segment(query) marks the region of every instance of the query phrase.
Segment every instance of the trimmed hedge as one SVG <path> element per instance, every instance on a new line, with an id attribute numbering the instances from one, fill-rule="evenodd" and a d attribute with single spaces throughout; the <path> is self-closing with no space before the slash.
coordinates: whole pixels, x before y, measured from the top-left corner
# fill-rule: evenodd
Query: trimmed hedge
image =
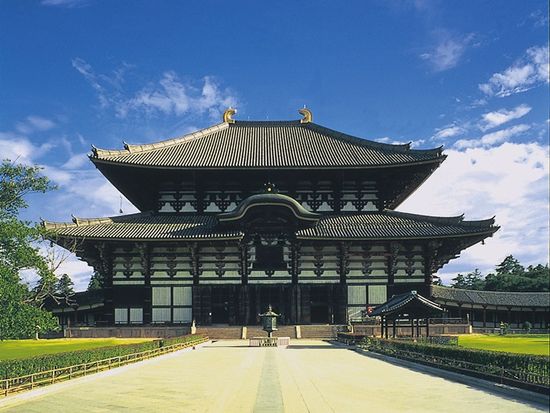
<path id="1" fill-rule="evenodd" d="M 371 338 L 366 338 L 360 345 L 369 350 L 399 357 L 399 353 L 404 352 L 410 352 L 419 353 L 427 359 L 430 357 L 437 357 L 457 362 L 457 367 L 461 361 L 466 367 L 468 362 L 480 365 L 479 371 L 488 374 L 498 375 L 502 373 L 502 369 L 524 373 L 532 373 L 544 377 L 546 382 L 550 376 L 550 357 L 538 355 L 531 355 L 471 349 L 459 347 L 422 343 L 418 343 L 394 340 L 390 340 Z"/>
<path id="2" fill-rule="evenodd" d="M 203 338 L 203 336 L 197 335 L 188 335 L 164 340 L 156 340 L 140 343 L 119 345 L 82 350 L 32 357 L 24 359 L 6 360 L 0 361 L 0 379 L 4 379 L 27 375 L 49 370 L 98 361 L 115 357 L 152 350 L 162 347 L 198 340 Z"/>

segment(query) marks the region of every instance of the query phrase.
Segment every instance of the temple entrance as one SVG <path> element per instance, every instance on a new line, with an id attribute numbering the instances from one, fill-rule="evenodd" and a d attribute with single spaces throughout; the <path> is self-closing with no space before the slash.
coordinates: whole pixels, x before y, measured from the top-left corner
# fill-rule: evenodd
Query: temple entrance
<path id="1" fill-rule="evenodd" d="M 259 303 L 260 313 L 264 313 L 267 309 L 270 304 L 274 312 L 281 315 L 283 310 L 282 305 L 282 301 L 281 291 L 279 287 L 274 287 L 262 286 L 259 292 Z"/>
<path id="2" fill-rule="evenodd" d="M 326 324 L 331 322 L 330 305 L 329 288 L 326 286 L 312 286 L 310 293 L 310 301 L 311 305 L 310 309 L 311 313 L 311 323 L 316 324 Z"/>
<path id="3" fill-rule="evenodd" d="M 211 324 L 229 324 L 229 311 L 230 293 L 230 289 L 222 287 L 212 288 L 211 305 Z"/>

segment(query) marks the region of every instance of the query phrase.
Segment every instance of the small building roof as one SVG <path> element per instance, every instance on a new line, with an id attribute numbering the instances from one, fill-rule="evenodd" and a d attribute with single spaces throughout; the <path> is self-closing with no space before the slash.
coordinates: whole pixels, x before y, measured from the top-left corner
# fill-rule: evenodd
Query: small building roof
<path id="1" fill-rule="evenodd" d="M 422 318 L 439 312 L 443 312 L 443 308 L 438 304 L 422 296 L 415 291 L 411 291 L 409 292 L 392 296 L 387 302 L 376 307 L 369 316 L 382 316 L 392 318 L 396 318 L 406 314 L 411 318 Z"/>
<path id="2" fill-rule="evenodd" d="M 222 168 L 364 168 L 397 166 L 426 163 L 441 163 L 445 158 L 441 148 L 425 150 L 411 149 L 409 144 L 395 145 L 375 142 L 336 131 L 311 122 L 291 121 L 236 121 L 232 120 L 176 138 L 149 144 L 134 145 L 126 144 L 124 150 L 106 150 L 93 147 L 91 159 L 96 164 L 108 163 L 138 166 L 187 169 Z"/>
<path id="3" fill-rule="evenodd" d="M 550 292 L 507 292 L 485 291 L 459 289 L 434 285 L 432 288 L 432 298 L 438 302 L 446 304 L 450 302 L 458 304 L 509 307 L 529 307 L 527 308 L 541 307 L 550 308 Z"/>
<path id="4" fill-rule="evenodd" d="M 320 216 L 313 226 L 295 232 L 297 238 L 327 240 L 341 239 L 358 240 L 385 240 L 447 238 L 467 236 L 491 236 L 499 227 L 494 225 L 494 219 L 479 221 L 464 221 L 462 217 L 433 217 L 386 210 L 381 212 L 351 213 L 326 215 Z M 218 225 L 219 221 L 215 215 L 195 215 L 138 213 L 129 215 L 101 218 L 75 218 L 69 223 L 43 222 L 44 227 L 60 237 L 75 238 L 123 240 L 191 240 L 240 239 L 245 234 L 237 229 L 226 229 Z"/>

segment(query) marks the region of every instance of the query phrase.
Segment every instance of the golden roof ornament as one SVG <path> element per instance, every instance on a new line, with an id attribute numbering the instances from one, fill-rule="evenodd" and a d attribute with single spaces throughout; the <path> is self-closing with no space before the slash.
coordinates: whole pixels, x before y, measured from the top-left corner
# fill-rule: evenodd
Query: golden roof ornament
<path id="1" fill-rule="evenodd" d="M 298 111 L 303 117 L 300 121 L 300 123 L 311 123 L 313 120 L 312 112 L 304 106 L 304 108 L 303 108 Z"/>
<path id="2" fill-rule="evenodd" d="M 228 123 L 235 123 L 235 120 L 231 117 L 238 111 L 234 108 L 230 107 L 224 112 L 223 117 L 223 122 Z"/>

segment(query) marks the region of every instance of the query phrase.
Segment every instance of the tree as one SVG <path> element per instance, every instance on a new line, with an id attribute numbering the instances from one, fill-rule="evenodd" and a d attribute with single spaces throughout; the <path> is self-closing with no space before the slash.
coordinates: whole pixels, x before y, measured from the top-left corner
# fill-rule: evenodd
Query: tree
<path id="1" fill-rule="evenodd" d="M 90 281 L 87 288 L 88 291 L 102 289 L 104 284 L 102 275 L 99 272 L 95 271 L 94 272 L 91 277 Z"/>
<path id="2" fill-rule="evenodd" d="M 71 278 L 66 274 L 62 274 L 57 282 L 56 287 L 56 294 L 58 294 L 67 305 L 71 305 L 75 302 L 73 298 L 75 294 L 74 288 L 74 284 Z"/>
<path id="3" fill-rule="evenodd" d="M 29 337 L 34 335 L 38 329 L 45 331 L 55 329 L 57 325 L 56 318 L 41 308 L 41 304 L 28 286 L 21 281 L 19 273 L 23 270 L 34 270 L 42 281 L 51 276 L 46 260 L 39 253 L 36 243 L 42 239 L 41 229 L 17 218 L 20 210 L 28 206 L 24 197 L 31 193 L 44 193 L 54 188 L 47 178 L 41 174 L 39 167 L 33 166 L 17 165 L 7 160 L 0 163 L 0 339 Z"/>
<path id="4" fill-rule="evenodd" d="M 453 288 L 467 289 L 474 290 L 483 290 L 485 286 L 485 281 L 479 269 L 475 269 L 474 271 L 469 273 L 465 275 L 458 273 L 457 277 L 453 278 L 454 283 L 450 285 Z"/>
<path id="5" fill-rule="evenodd" d="M 505 257 L 502 263 L 496 266 L 495 273 L 487 274 L 485 289 L 491 291 L 518 291 L 523 292 L 536 291 L 540 292 L 549 291 L 550 283 L 550 272 L 547 264 L 544 266 L 540 264 L 535 266 L 528 266 L 526 270 L 512 255 Z"/>

